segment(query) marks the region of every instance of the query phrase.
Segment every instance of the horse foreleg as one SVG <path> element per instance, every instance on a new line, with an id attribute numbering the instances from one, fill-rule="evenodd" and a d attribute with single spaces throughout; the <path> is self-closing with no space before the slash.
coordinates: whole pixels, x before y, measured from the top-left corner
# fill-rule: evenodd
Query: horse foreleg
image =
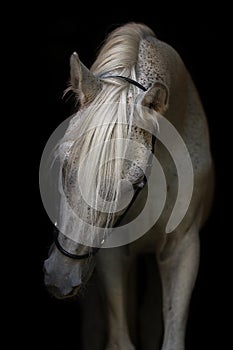
<path id="1" fill-rule="evenodd" d="M 100 274 L 103 285 L 104 285 L 108 316 L 108 323 L 109 335 L 106 350 L 136 350 L 130 339 L 127 318 L 127 281 L 130 262 L 130 258 L 127 254 L 126 247 L 119 247 L 121 248 L 106 249 L 102 249 L 98 259 L 98 273 Z"/>
<path id="2" fill-rule="evenodd" d="M 162 284 L 163 296 L 164 336 L 162 350 L 185 350 L 185 334 L 190 300 L 192 292 L 196 279 L 199 263 L 199 235 L 197 227 L 194 224 L 186 233 L 178 236 L 172 233 L 166 238 L 167 240 L 162 252 L 161 251 L 158 257 L 158 262 Z"/>

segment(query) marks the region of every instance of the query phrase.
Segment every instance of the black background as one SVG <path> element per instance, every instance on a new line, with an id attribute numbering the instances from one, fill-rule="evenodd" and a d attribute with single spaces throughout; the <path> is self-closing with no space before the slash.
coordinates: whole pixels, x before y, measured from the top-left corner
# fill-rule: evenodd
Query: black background
<path id="1" fill-rule="evenodd" d="M 119 25 L 132 21 L 145 23 L 154 30 L 158 38 L 170 44 L 178 51 L 191 74 L 200 94 L 209 124 L 211 140 L 211 147 L 216 170 L 216 183 L 215 198 L 211 214 L 201 234 L 201 260 L 199 272 L 191 303 L 187 332 L 187 350 L 206 349 L 223 349 L 228 335 L 227 328 L 229 324 L 226 318 L 230 310 L 229 286 L 231 282 L 231 235 L 229 195 L 231 190 L 229 165 L 231 161 L 229 107 L 231 100 L 227 95 L 228 68 L 227 31 L 227 8 L 212 5 L 205 8 L 200 4 L 188 2 L 184 5 L 172 5 L 155 2 L 127 3 L 109 3 L 104 6 L 88 4 L 66 3 L 32 8 L 25 23 L 20 19 L 22 43 L 20 47 L 24 52 L 21 73 L 28 92 L 22 102 L 28 115 L 25 128 L 29 129 L 30 151 L 34 153 L 29 163 L 29 171 L 24 175 L 29 196 L 23 208 L 23 220 L 26 216 L 27 227 L 25 231 L 26 241 L 22 248 L 23 252 L 18 261 L 17 275 L 20 292 L 16 302 L 21 309 L 17 315 L 16 328 L 23 323 L 23 331 L 19 332 L 17 342 L 33 348 L 32 344 L 51 345 L 55 348 L 78 348 L 79 338 L 77 331 L 77 339 L 73 335 L 81 320 L 79 303 L 57 301 L 48 294 L 44 286 L 42 266 L 52 240 L 52 224 L 47 216 L 40 199 L 38 176 L 40 158 L 47 140 L 53 131 L 72 111 L 71 101 L 66 102 L 61 98 L 69 78 L 69 57 L 73 51 L 77 51 L 83 63 L 89 68 L 95 58 L 98 48 L 108 33 Z M 16 46 L 18 41 L 16 34 L 12 39 Z M 27 43 L 23 50 L 23 42 Z"/>

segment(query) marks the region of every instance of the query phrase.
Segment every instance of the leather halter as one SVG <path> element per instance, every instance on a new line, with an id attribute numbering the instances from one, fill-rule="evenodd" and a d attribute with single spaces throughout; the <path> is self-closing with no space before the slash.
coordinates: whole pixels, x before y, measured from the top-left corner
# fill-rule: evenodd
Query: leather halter
<path id="1" fill-rule="evenodd" d="M 59 232 L 57 229 L 54 235 L 54 242 L 58 250 L 64 255 L 70 258 L 80 260 L 89 258 L 94 255 L 98 252 L 100 248 L 91 248 L 89 252 L 85 254 L 81 255 L 68 252 L 66 249 L 64 249 L 59 241 L 58 236 Z"/>
<path id="2" fill-rule="evenodd" d="M 54 238 L 54 242 L 58 250 L 64 255 L 70 258 L 80 260 L 89 258 L 93 256 L 98 252 L 100 248 L 96 248 L 90 247 L 90 249 L 88 253 L 82 255 L 76 254 L 71 253 L 64 249 L 59 241 L 58 237 L 59 231 L 57 230 L 56 229 Z M 136 199 L 139 193 L 145 185 L 147 181 L 146 177 L 145 175 L 142 181 L 143 185 L 138 187 L 138 183 L 134 185 L 135 192 L 133 197 L 129 205 L 124 213 L 117 221 L 115 225 L 116 226 L 118 226 L 125 216 L 130 209 L 132 205 Z M 130 78 L 116 75 L 117 76 L 106 76 L 102 78 L 118 78 L 127 81 L 127 82 L 136 86 L 142 90 L 147 92 L 147 89 L 142 85 L 136 81 Z M 156 139 L 154 135 L 152 137 L 152 153 L 154 153 L 154 149 L 155 141 Z"/>

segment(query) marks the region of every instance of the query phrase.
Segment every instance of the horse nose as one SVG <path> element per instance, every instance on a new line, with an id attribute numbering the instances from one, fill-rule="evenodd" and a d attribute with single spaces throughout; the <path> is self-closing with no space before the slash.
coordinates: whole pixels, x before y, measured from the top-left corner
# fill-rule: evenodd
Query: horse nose
<path id="1" fill-rule="evenodd" d="M 60 299 L 68 297 L 73 296 L 75 290 L 77 290 L 79 286 L 77 286 L 64 279 L 58 278 L 58 276 L 51 274 L 46 271 L 46 266 L 44 266 L 44 283 L 47 290 L 51 295 L 58 299 Z"/>
<path id="2" fill-rule="evenodd" d="M 54 296 L 57 297 L 62 297 L 60 290 L 58 287 L 51 285 L 46 285 L 46 287 L 49 293 Z"/>
<path id="3" fill-rule="evenodd" d="M 60 286 L 52 284 L 52 283 L 49 278 L 49 276 L 45 275 L 45 280 L 44 278 L 45 285 L 49 293 L 54 296 L 54 297 L 59 299 L 68 297 L 73 295 L 74 288 L 72 286 L 62 285 Z"/>

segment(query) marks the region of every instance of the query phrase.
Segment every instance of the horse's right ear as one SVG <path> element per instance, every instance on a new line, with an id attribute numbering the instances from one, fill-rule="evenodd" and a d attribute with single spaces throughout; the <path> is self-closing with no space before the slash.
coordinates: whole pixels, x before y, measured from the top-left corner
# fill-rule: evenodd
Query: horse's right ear
<path id="1" fill-rule="evenodd" d="M 148 89 L 142 101 L 142 105 L 143 105 L 147 107 L 155 109 L 158 113 L 164 114 L 168 108 L 169 99 L 169 95 L 168 88 L 162 83 L 157 81 Z"/>
<path id="2" fill-rule="evenodd" d="M 71 89 L 77 96 L 80 102 L 81 106 L 86 105 L 92 101 L 93 101 L 96 96 L 101 88 L 101 83 L 80 60 L 78 55 L 75 51 L 71 56 L 70 61 L 70 75 Z"/>

